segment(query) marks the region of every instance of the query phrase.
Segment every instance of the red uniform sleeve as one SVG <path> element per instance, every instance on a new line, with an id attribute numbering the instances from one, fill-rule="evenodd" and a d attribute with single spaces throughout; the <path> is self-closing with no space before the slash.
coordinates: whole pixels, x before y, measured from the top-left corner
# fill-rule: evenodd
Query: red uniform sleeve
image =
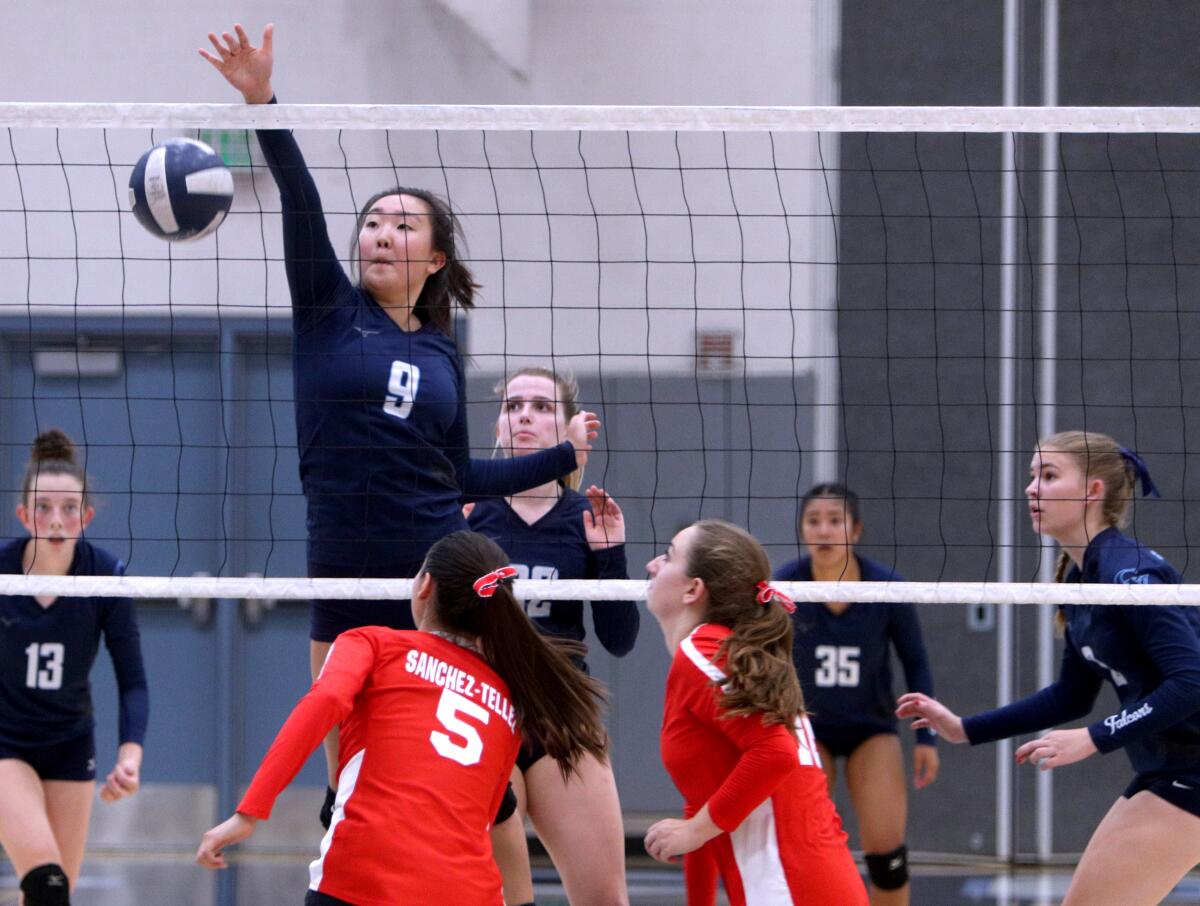
<path id="1" fill-rule="evenodd" d="M 369 633 L 353 631 L 340 635 L 331 648 L 321 673 L 309 691 L 299 702 L 280 730 L 258 769 L 237 811 L 248 816 L 267 820 L 276 799 L 301 769 L 307 759 L 328 733 L 350 713 L 357 697 L 373 669 L 376 655 L 375 638 Z"/>
<path id="2" fill-rule="evenodd" d="M 716 906 L 719 872 L 719 867 L 712 845 L 706 845 L 684 855 L 685 873 L 686 901 L 689 906 Z"/>
<path id="3" fill-rule="evenodd" d="M 716 825 L 726 832 L 734 831 L 747 816 L 776 790 L 799 765 L 797 740 L 787 728 L 779 724 L 765 725 L 761 714 L 733 717 L 726 716 L 720 700 L 724 693 L 698 665 L 686 687 L 686 706 L 699 719 L 705 721 L 731 741 L 741 754 L 733 770 L 707 802 L 710 817 Z M 698 639 L 696 647 L 699 653 L 711 659 L 717 646 L 706 639 Z"/>

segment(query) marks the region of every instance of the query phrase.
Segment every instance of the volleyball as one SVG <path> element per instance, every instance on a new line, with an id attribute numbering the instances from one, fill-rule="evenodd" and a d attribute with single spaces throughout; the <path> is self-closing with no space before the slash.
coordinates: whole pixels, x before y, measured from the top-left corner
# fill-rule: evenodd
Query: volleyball
<path id="1" fill-rule="evenodd" d="M 171 241 L 195 241 L 211 233 L 221 224 L 232 203 L 234 188 L 233 177 L 220 156 L 207 144 L 193 139 L 175 138 L 154 146 L 142 155 L 132 173 L 129 186 L 130 207 L 140 223 L 153 235 Z"/>

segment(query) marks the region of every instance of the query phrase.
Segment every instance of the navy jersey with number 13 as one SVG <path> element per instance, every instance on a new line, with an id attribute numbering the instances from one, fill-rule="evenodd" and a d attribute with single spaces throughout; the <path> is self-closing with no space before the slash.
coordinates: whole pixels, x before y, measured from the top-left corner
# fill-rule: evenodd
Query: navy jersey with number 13
<path id="1" fill-rule="evenodd" d="M 132 603 L 128 598 L 60 597 L 46 608 L 28 595 L 0 595 L 0 741 L 15 746 L 48 746 L 71 741 L 91 732 L 94 725 L 89 675 L 98 651 L 101 635 L 112 658 L 119 691 L 119 741 L 143 743 L 148 719 L 148 691 Z M 124 575 L 124 564 L 109 553 L 81 539 L 77 543 L 69 575 Z M 0 573 L 22 574 L 22 555 L 29 538 L 22 538 L 0 545 Z"/>

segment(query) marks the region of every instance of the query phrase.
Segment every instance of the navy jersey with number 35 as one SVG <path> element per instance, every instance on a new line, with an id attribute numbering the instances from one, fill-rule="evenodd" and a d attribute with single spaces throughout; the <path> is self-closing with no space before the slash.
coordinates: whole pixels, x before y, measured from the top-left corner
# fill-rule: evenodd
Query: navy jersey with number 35
<path id="1" fill-rule="evenodd" d="M 120 697 L 119 742 L 144 742 L 148 713 L 147 685 L 132 602 L 128 598 L 60 597 L 45 608 L 29 595 L 0 596 L 0 740 L 16 746 L 46 746 L 73 740 L 91 731 L 94 726 L 89 675 L 103 637 L 113 661 Z M 124 575 L 124 563 L 81 538 L 76 544 L 70 575 Z M 23 538 L 0 545 L 0 573 L 22 574 L 22 555 L 29 538 Z"/>
<path id="2" fill-rule="evenodd" d="M 829 734 L 851 734 L 864 736 L 873 732 L 893 732 L 896 726 L 891 668 L 891 648 L 894 644 L 904 670 L 908 689 L 933 696 L 933 680 L 915 608 L 907 603 L 868 604 L 851 603 L 837 615 L 822 603 L 797 603 L 793 619 L 793 657 L 816 738 Z M 775 571 L 774 578 L 781 581 L 812 581 L 811 559 L 805 557 L 791 561 Z M 856 554 L 863 581 L 900 581 L 894 571 L 878 562 Z M 932 744 L 936 736 L 925 729 L 916 731 L 917 743 Z"/>

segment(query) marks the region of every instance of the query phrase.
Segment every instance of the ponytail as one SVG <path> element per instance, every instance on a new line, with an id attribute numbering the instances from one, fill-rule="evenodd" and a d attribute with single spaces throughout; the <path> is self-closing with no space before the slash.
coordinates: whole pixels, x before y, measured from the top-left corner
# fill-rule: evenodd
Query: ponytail
<path id="1" fill-rule="evenodd" d="M 507 564 L 508 557 L 495 542 L 476 532 L 457 531 L 439 540 L 430 550 L 423 568 L 436 582 L 435 605 L 437 622 L 446 630 L 477 638 L 483 658 L 507 684 L 522 733 L 542 747 L 558 764 L 565 779 L 574 771 L 585 752 L 603 760 L 607 753 L 607 737 L 601 718 L 602 685 L 575 667 L 569 657 L 583 653 L 583 646 L 570 640 L 548 639 L 537 630 L 514 597 L 509 580 L 497 579 L 491 594 L 482 598 L 473 586 L 480 577 Z"/>
<path id="2" fill-rule="evenodd" d="M 585 751 L 600 760 L 606 759 L 607 737 L 600 716 L 599 704 L 605 693 L 597 681 L 577 668 L 569 657 L 586 651 L 581 644 L 572 640 L 547 638 L 539 632 L 520 606 L 508 585 L 502 583 L 492 598 L 481 609 L 480 649 L 485 659 L 507 683 L 520 718 L 522 732 L 534 740 L 558 763 L 564 779 L 572 773 Z"/>
<path id="3" fill-rule="evenodd" d="M 757 585 L 770 579 L 770 562 L 758 541 L 738 526 L 719 520 L 704 520 L 695 524 L 696 533 L 688 548 L 687 574 L 703 581 L 709 597 L 704 620 L 729 627 L 732 631 L 717 654 L 725 660 L 724 709 L 731 717 L 760 713 L 765 724 L 782 724 L 792 731 L 797 717 L 804 712 L 803 697 L 792 659 L 793 623 L 787 611 L 769 594 L 766 603 L 760 602 Z"/>

